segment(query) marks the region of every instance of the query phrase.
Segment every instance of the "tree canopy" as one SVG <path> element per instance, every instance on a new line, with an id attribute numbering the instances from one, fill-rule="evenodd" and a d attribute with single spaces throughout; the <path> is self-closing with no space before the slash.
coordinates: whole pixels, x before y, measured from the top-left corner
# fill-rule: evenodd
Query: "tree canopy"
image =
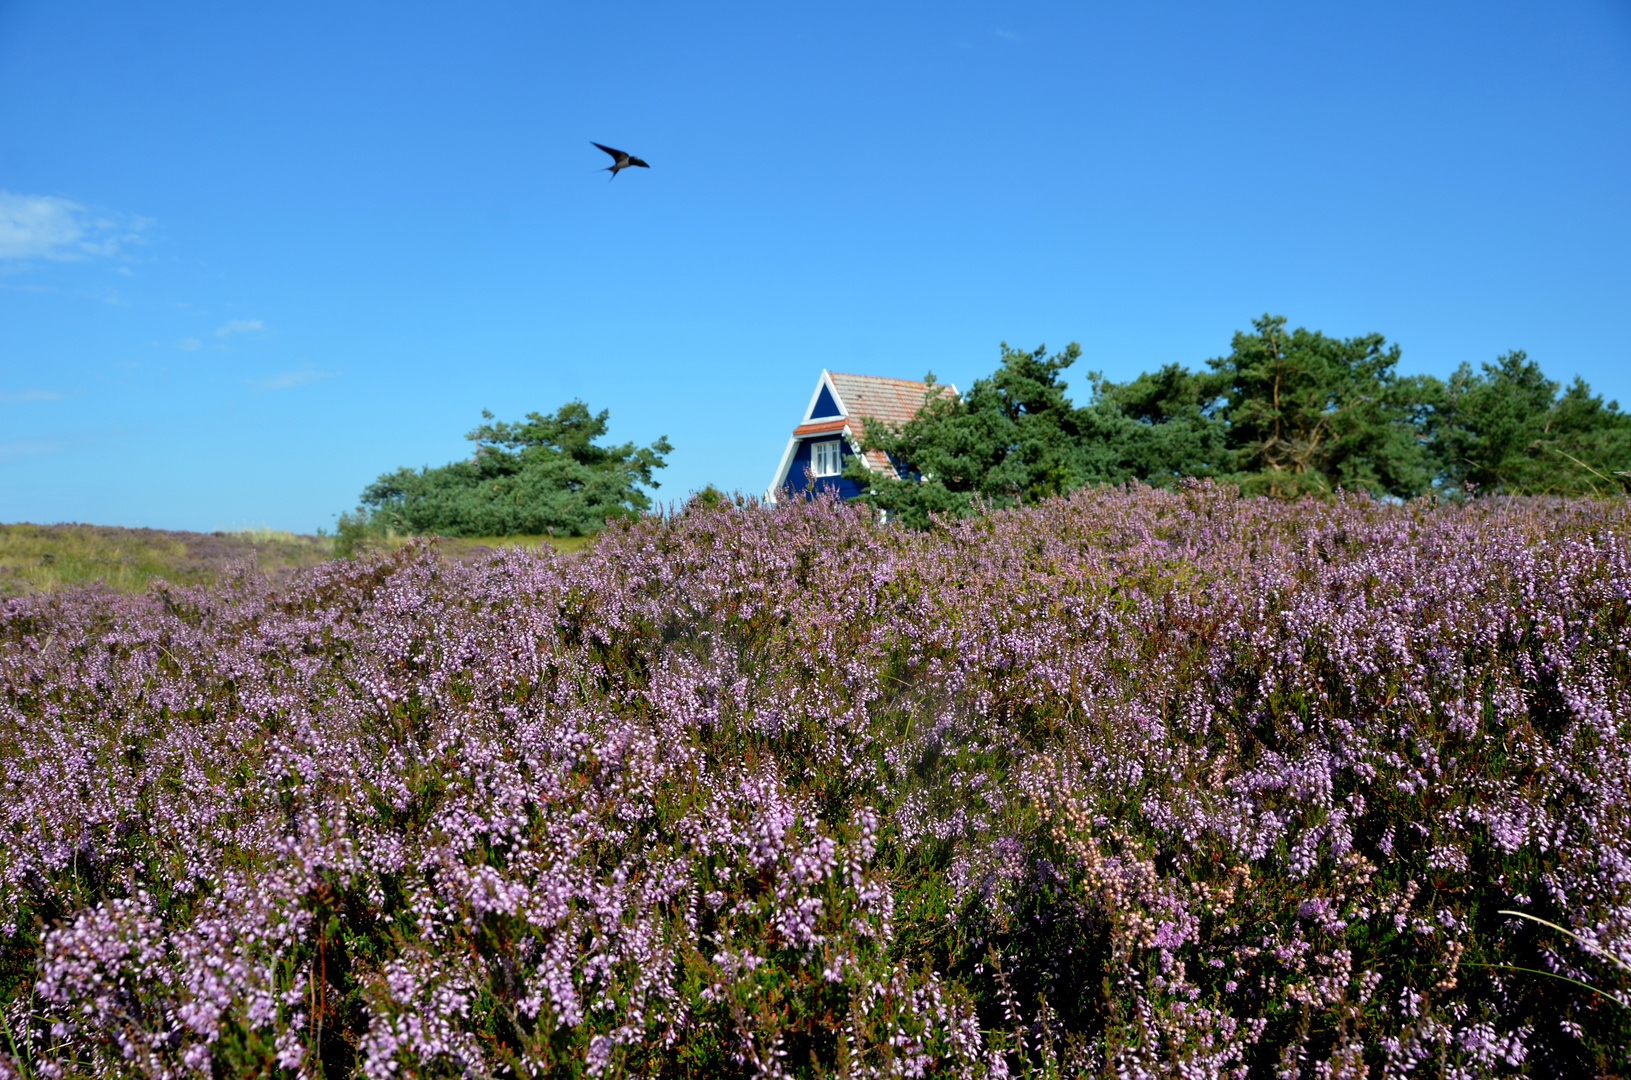
<path id="1" fill-rule="evenodd" d="M 904 478 L 877 478 L 858 459 L 851 459 L 846 474 L 871 487 L 870 500 L 905 516 L 912 523 L 923 524 L 931 513 L 965 512 L 976 499 L 999 506 L 1035 500 L 1074 488 L 1099 475 L 1089 458 L 1097 444 L 1082 427 L 1083 416 L 1068 400 L 1059 373 L 1077 359 L 1081 350 L 1074 344 L 1050 358 L 1043 346 L 1031 352 L 1013 350 L 1003 343 L 1001 365 L 993 375 L 978 381 L 960 398 L 928 396 L 917 417 L 896 429 L 881 425 L 868 425 L 872 444 L 903 465 Z"/>
<path id="2" fill-rule="evenodd" d="M 1341 340 L 1301 328 L 1287 334 L 1284 316 L 1265 316 L 1254 321 L 1254 334 L 1235 333 L 1230 354 L 1207 362 L 1221 378 L 1225 401 L 1217 416 L 1226 426 L 1237 478 L 1244 490 L 1282 495 L 1325 492 L 1340 488 L 1405 497 L 1424 491 L 1432 478 L 1427 448 L 1419 433 L 1424 412 L 1438 396 L 1437 381 L 1420 376 L 1400 377 L 1395 370 L 1402 351 L 1376 333 Z"/>
<path id="3" fill-rule="evenodd" d="M 1428 425 L 1443 480 L 1448 484 L 1480 491 L 1565 494 L 1604 494 L 1625 489 L 1631 470 L 1631 415 L 1621 412 L 1616 402 L 1605 403 L 1578 376 L 1562 393 L 1521 350 L 1481 365 L 1481 372 L 1475 375 L 1468 364 L 1461 365 L 1443 388 Z"/>
<path id="4" fill-rule="evenodd" d="M 934 397 L 905 425 L 867 424 L 868 446 L 888 453 L 898 475 L 878 476 L 853 459 L 845 473 L 865 487 L 864 499 L 911 525 L 926 525 L 933 514 L 966 512 L 978 501 L 995 507 L 1033 501 L 1088 485 L 1136 480 L 1163 487 L 1190 476 L 1224 478 L 1248 492 L 1287 497 L 1347 490 L 1403 499 L 1431 492 L 1606 494 L 1631 487 L 1631 418 L 1577 379 L 1563 391 L 1521 352 L 1506 354 L 1476 374 L 1465 364 L 1448 380 L 1398 373 L 1401 348 L 1375 333 L 1344 339 L 1301 328 L 1288 331 L 1285 316 L 1264 315 L 1232 338 L 1231 351 L 1197 372 L 1175 363 L 1120 384 L 1090 372 L 1087 404 L 1072 404 L 1062 375 L 1082 354 L 1076 343 L 1050 356 L 1044 346 L 1028 352 L 1002 345 L 999 367 L 958 399 Z"/>
<path id="5" fill-rule="evenodd" d="M 582 400 L 573 400 L 547 416 L 533 411 L 518 423 L 494 422 L 493 413 L 483 410 L 483 422 L 465 436 L 477 445 L 471 459 L 438 467 L 404 468 L 382 476 L 362 493 L 371 526 L 410 533 L 473 536 L 536 534 L 588 535 L 602 528 L 608 518 L 633 516 L 649 509 L 652 503 L 642 487 L 658 488 L 654 475 L 672 449 L 665 436 L 645 447 L 595 445 L 607 431 L 608 410 L 593 414 Z"/>
<path id="6" fill-rule="evenodd" d="M 975 383 L 962 398 L 933 397 L 913 420 L 897 428 L 868 424 L 870 445 L 887 452 L 900 467 L 900 477 L 879 477 L 853 458 L 845 473 L 868 487 L 866 499 L 913 525 L 925 525 L 933 513 L 964 513 L 977 501 L 996 507 L 1032 502 L 1090 484 L 1140 479 L 1158 486 L 1173 483 L 1187 475 L 1221 475 L 1230 459 L 1215 413 L 1220 382 L 1212 375 L 1196 375 L 1175 364 L 1125 384 L 1113 384 L 1090 372 L 1091 400 L 1084 407 L 1071 404 L 1061 373 L 1081 356 L 1075 342 L 1050 357 L 1044 345 L 1028 352 L 1003 345 L 999 370 Z"/>

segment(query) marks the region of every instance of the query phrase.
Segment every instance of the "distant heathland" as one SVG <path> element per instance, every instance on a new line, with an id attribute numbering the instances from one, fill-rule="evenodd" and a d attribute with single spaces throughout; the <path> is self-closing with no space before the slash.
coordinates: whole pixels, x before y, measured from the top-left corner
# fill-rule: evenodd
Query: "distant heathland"
<path id="1" fill-rule="evenodd" d="M 0 524 L 0 596 L 53 591 L 61 587 L 98 582 L 120 592 L 140 591 L 155 577 L 185 585 L 216 584 L 230 568 L 252 560 L 257 572 L 280 584 L 299 569 L 330 560 L 339 554 L 335 537 L 294 534 L 265 528 L 209 533 L 73 524 Z M 560 551 L 576 550 L 591 542 L 585 538 L 512 537 L 440 538 L 439 549 L 446 558 L 467 559 L 500 547 L 537 546 L 548 541 Z M 367 547 L 399 547 L 409 542 L 407 537 L 369 537 Z"/>

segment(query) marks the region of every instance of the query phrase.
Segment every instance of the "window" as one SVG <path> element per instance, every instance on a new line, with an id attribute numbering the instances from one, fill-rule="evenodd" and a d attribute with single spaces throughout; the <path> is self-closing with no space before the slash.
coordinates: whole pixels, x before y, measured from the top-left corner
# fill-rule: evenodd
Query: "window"
<path id="1" fill-rule="evenodd" d="M 842 472 L 839 440 L 811 444 L 811 466 L 813 474 L 818 477 L 836 476 Z"/>

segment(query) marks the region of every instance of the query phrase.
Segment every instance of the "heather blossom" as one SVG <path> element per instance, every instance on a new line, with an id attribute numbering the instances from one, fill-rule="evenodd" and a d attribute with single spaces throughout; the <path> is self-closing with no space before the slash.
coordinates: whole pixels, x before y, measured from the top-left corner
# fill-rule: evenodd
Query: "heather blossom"
<path id="1" fill-rule="evenodd" d="M 274 586 L 248 566 L 214 589 L 156 585 L 133 597 L 88 588 L 6 601 L 0 611 L 0 1073 L 52 1077 L 677 1075 L 1355 1077 L 1625 1074 L 1631 1058 L 1631 517 L 1623 502 L 1510 499 L 1392 504 L 1351 496 L 1286 504 L 1199 482 L 1174 491 L 1114 487 L 908 532 L 834 501 L 707 507 L 615 526 L 581 557 L 506 550 L 478 564 L 447 564 L 431 545 L 312 569 Z"/>

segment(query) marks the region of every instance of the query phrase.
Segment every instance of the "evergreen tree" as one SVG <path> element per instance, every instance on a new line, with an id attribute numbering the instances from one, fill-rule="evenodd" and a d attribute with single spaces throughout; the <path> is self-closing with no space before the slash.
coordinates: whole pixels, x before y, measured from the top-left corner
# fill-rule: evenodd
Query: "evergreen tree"
<path id="1" fill-rule="evenodd" d="M 1397 373 L 1401 350 L 1377 333 L 1342 340 L 1302 328 L 1288 332 L 1284 316 L 1263 315 L 1250 332 L 1234 334 L 1231 352 L 1197 373 L 1175 363 L 1120 384 L 1091 372 L 1092 399 L 1080 408 L 1069 401 L 1061 374 L 1081 355 L 1075 343 L 1051 357 L 1043 347 L 1027 352 L 1003 345 L 1000 367 L 958 400 L 932 396 L 914 419 L 898 428 L 868 424 L 869 447 L 887 451 L 899 475 L 880 478 L 855 459 L 845 473 L 866 489 L 863 498 L 913 525 L 925 525 L 933 513 L 966 513 L 977 500 L 998 508 L 1068 492 L 1086 484 L 1140 481 L 1163 487 L 1187 477 L 1216 477 L 1238 484 L 1244 492 L 1286 497 L 1350 490 L 1406 499 L 1432 490 L 1605 495 L 1631 487 L 1631 417 L 1578 379 L 1563 390 L 1520 351 L 1503 356 L 1476 375 L 1464 364 L 1449 381 Z"/>
<path id="2" fill-rule="evenodd" d="M 1427 426 L 1442 485 L 1452 490 L 1470 488 L 1483 493 L 1601 495 L 1625 491 L 1631 478 L 1631 415 L 1621 412 L 1616 402 L 1605 403 L 1578 377 L 1562 392 L 1523 351 L 1514 351 L 1482 365 L 1479 375 L 1464 363 L 1451 377 Z"/>
<path id="3" fill-rule="evenodd" d="M 493 423 L 493 414 L 484 410 L 484 422 L 465 436 L 477 444 L 472 459 L 435 468 L 404 468 L 380 477 L 361 497 L 372 527 L 410 533 L 463 536 L 534 535 L 552 531 L 564 535 L 586 535 L 599 530 L 608 518 L 631 516 L 648 510 L 652 503 L 641 487 L 658 488 L 654 475 L 672 448 L 664 436 L 647 447 L 594 445 L 607 431 L 608 411 L 592 414 L 582 401 L 574 400 L 547 417 L 534 411 L 519 423 Z"/>
<path id="4" fill-rule="evenodd" d="M 1223 380 L 1221 418 L 1228 426 L 1228 438 L 1242 491 L 1286 496 L 1346 489 L 1407 498 L 1428 490 L 1432 475 L 1420 428 L 1441 391 L 1436 379 L 1398 376 L 1395 370 L 1401 351 L 1377 333 L 1341 340 L 1301 328 L 1287 334 L 1285 316 L 1264 316 L 1254 321 L 1253 334 L 1235 333 L 1230 355 L 1207 362 Z"/>
<path id="5" fill-rule="evenodd" d="M 1156 485 L 1171 484 L 1185 476 L 1223 475 L 1231 457 L 1215 417 L 1218 378 L 1173 365 L 1125 384 L 1114 384 L 1091 372 L 1092 400 L 1080 408 L 1069 401 L 1061 373 L 1081 356 L 1076 343 L 1049 357 L 1044 346 L 1028 352 L 1003 345 L 1000 366 L 991 376 L 978 380 L 960 400 L 933 395 L 915 419 L 897 428 L 876 424 L 867 425 L 868 446 L 885 451 L 898 470 L 898 477 L 880 477 L 854 459 L 845 474 L 866 487 L 863 499 L 918 527 L 927 524 L 931 514 L 965 513 L 976 500 L 997 507 L 1032 502 L 1090 484 L 1142 480 Z"/>
<path id="6" fill-rule="evenodd" d="M 916 525 L 927 524 L 930 513 L 962 513 L 978 498 L 1001 507 L 1070 490 L 1078 482 L 1073 452 L 1078 449 L 1073 412 L 1059 373 L 1075 361 L 1081 350 L 1074 343 L 1050 358 L 1042 346 L 1030 353 L 1011 349 L 1003 342 L 1001 366 L 992 376 L 978 380 L 960 399 L 929 394 L 917 417 L 896 429 L 876 422 L 867 424 L 868 446 L 886 451 L 903 477 L 878 477 L 858 459 L 852 459 L 845 474 L 869 488 L 865 499 Z"/>
<path id="7" fill-rule="evenodd" d="M 1119 417 L 1123 422 L 1112 427 L 1108 442 L 1116 461 L 1113 479 L 1137 479 L 1157 487 L 1170 486 L 1187 477 L 1207 478 L 1231 475 L 1234 456 L 1227 443 L 1227 428 L 1218 417 L 1223 381 L 1213 372 L 1192 372 L 1180 364 L 1169 364 L 1152 373 L 1144 373 L 1127 383 L 1115 384 L 1093 374 L 1095 407 L 1099 412 Z"/>

